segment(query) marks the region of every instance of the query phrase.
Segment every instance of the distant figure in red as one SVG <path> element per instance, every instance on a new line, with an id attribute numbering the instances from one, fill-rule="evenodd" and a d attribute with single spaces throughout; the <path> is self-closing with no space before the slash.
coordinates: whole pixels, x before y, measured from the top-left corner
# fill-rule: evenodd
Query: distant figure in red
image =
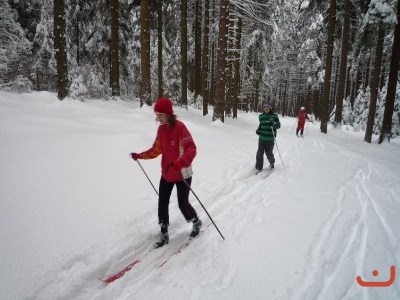
<path id="1" fill-rule="evenodd" d="M 303 135 L 305 122 L 306 118 L 308 121 L 309 119 L 307 112 L 305 111 L 305 107 L 301 107 L 301 108 L 297 115 L 298 120 L 298 124 L 296 132 L 297 137 L 299 137 L 299 132 L 300 130 L 300 134 L 301 138 Z"/>

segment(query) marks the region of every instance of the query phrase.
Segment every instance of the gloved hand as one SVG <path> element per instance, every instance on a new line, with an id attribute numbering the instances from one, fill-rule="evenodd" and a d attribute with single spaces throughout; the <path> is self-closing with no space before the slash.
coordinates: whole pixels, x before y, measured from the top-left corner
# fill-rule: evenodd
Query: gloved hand
<path id="1" fill-rule="evenodd" d="M 256 134 L 259 135 L 261 131 L 259 127 L 256 131 Z"/>
<path id="2" fill-rule="evenodd" d="M 179 160 L 178 160 L 173 163 L 172 164 L 172 168 L 176 173 L 180 173 L 180 172 L 182 168 L 182 166 Z"/>
<path id="3" fill-rule="evenodd" d="M 273 126 L 277 123 L 275 121 L 271 120 L 267 122 L 267 125 L 272 126 Z"/>
<path id="4" fill-rule="evenodd" d="M 137 160 L 141 158 L 141 155 L 137 153 L 130 153 L 131 158 L 136 161 Z"/>

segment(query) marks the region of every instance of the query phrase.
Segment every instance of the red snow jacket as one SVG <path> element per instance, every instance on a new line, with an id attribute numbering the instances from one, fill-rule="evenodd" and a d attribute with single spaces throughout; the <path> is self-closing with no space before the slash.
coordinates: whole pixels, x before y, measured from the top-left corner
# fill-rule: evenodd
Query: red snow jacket
<path id="1" fill-rule="evenodd" d="M 299 111 L 297 116 L 298 118 L 298 123 L 300 124 L 304 124 L 306 119 L 310 119 L 309 118 L 306 111 Z"/>
<path id="2" fill-rule="evenodd" d="M 160 125 L 158 129 L 156 138 L 151 148 L 139 154 L 141 159 L 152 159 L 157 157 L 162 153 L 161 168 L 162 177 L 168 182 L 175 182 L 182 181 L 182 177 L 186 179 L 192 176 L 192 171 L 191 164 L 196 155 L 196 146 L 190 133 L 182 122 L 176 119 L 174 127 L 168 124 Z M 181 174 L 179 174 L 170 167 L 170 164 L 176 162 L 178 159 L 182 167 Z"/>

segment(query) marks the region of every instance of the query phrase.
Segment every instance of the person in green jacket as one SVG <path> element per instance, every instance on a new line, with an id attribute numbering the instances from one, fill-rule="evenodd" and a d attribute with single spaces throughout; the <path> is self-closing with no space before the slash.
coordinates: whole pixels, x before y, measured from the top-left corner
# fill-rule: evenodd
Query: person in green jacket
<path id="1" fill-rule="evenodd" d="M 280 122 L 277 114 L 273 113 L 273 106 L 271 102 L 265 101 L 263 104 L 263 113 L 259 115 L 259 120 L 260 124 L 256 132 L 259 137 L 257 154 L 256 155 L 256 167 L 257 172 L 261 172 L 263 168 L 264 160 L 264 152 L 272 170 L 274 167 L 275 160 L 273 152 L 274 144 L 277 132 L 275 131 L 280 128 Z"/>

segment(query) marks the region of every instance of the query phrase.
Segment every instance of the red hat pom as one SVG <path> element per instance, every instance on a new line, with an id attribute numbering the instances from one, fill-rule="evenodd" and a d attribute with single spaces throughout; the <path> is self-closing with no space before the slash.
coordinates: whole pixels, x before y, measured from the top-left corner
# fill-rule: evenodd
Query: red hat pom
<path id="1" fill-rule="evenodd" d="M 164 113 L 168 115 L 172 115 L 173 113 L 172 102 L 167 98 L 159 98 L 156 102 L 154 108 L 154 112 L 157 113 Z"/>

